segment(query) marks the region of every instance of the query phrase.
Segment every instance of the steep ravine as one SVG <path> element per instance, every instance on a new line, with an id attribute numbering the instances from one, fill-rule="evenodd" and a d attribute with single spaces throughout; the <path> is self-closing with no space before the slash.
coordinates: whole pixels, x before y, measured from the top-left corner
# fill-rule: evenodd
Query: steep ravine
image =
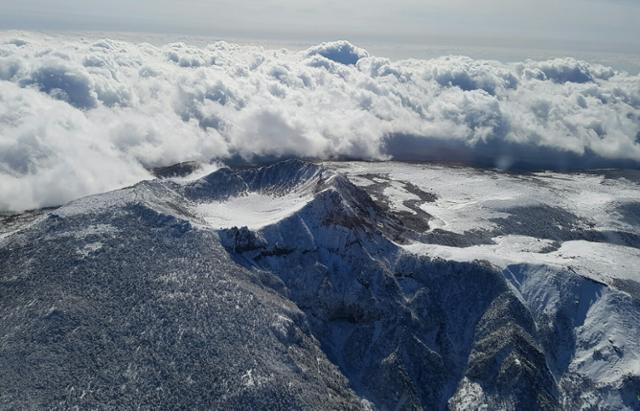
<path id="1" fill-rule="evenodd" d="M 402 245 L 423 239 L 428 221 L 418 224 L 385 207 L 344 176 L 317 164 L 293 160 L 259 168 L 221 169 L 194 182 L 150 181 L 119 191 L 85 198 L 27 220 L 0 239 L 0 393 L 0 408 L 72 408 L 312 409 L 449 410 L 493 409 L 542 410 L 590 408 L 607 409 L 637 409 L 640 378 L 634 370 L 638 355 L 632 342 L 640 340 L 640 303 L 627 284 L 618 287 L 589 279 L 572 270 L 537 264 L 513 264 L 504 269 L 482 261 L 460 262 L 411 253 Z M 251 229 L 234 224 L 252 217 Z"/>

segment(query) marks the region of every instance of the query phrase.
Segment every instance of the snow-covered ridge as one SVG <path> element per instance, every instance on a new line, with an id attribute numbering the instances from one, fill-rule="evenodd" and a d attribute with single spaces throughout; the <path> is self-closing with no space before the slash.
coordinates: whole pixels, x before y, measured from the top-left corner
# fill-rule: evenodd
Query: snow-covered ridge
<path id="1" fill-rule="evenodd" d="M 267 408 L 396 409 L 637 409 L 640 384 L 640 286 L 633 268 L 640 264 L 634 239 L 638 229 L 636 222 L 637 184 L 632 174 L 501 174 L 486 170 L 396 163 L 313 163 L 291 160 L 260 167 L 224 167 L 196 180 L 168 178 L 143 182 L 122 190 L 89 197 L 14 223 L 0 243 L 0 311 L 6 320 L 0 334 L 4 345 L 0 371 L 12 377 L 0 379 L 8 408 L 35 408 L 56 398 L 61 407 L 99 408 L 105 404 L 174 405 L 178 408 L 244 409 Z M 24 360 L 24 353 L 38 353 L 44 360 L 36 363 Z M 97 377 L 93 369 L 109 370 Z"/>
<path id="2" fill-rule="evenodd" d="M 327 184 L 334 176 L 330 171 L 324 170 L 318 165 L 297 160 L 290 160 L 277 164 L 256 169 L 233 170 L 228 168 L 223 168 L 184 186 L 183 191 L 196 203 L 193 207 L 194 213 L 206 221 L 208 225 L 216 229 L 245 226 L 255 229 L 278 222 L 299 210 L 312 200 L 317 192 L 325 188 Z"/>
<path id="3" fill-rule="evenodd" d="M 519 353 L 505 359 L 503 365 L 519 369 L 527 362 L 537 361 L 538 372 L 548 372 L 544 390 L 558 390 L 548 398 L 558 397 L 568 409 L 578 404 L 604 404 L 624 408 L 627 394 L 616 394 L 633 388 L 640 371 L 638 358 L 640 327 L 633 325 L 640 312 L 637 306 L 639 278 L 635 269 L 640 262 L 637 245 L 619 245 L 614 235 L 608 239 L 585 233 L 571 212 L 579 214 L 590 204 L 572 202 L 572 196 L 599 199 L 590 203 L 591 210 L 636 200 L 637 192 L 633 181 L 584 175 L 500 176 L 491 172 L 397 164 L 336 163 L 329 166 L 359 179 L 365 192 L 380 193 L 373 185 L 387 183 L 388 208 L 361 197 L 355 201 L 347 193 L 364 192 L 352 189 L 319 192 L 314 200 L 281 220 L 257 227 L 223 229 L 222 240 L 228 249 L 261 269 L 276 272 L 290 289 L 294 300 L 308 307 L 306 311 L 329 322 L 337 321 L 335 330 L 322 337 L 338 351 L 332 352 L 346 374 L 358 384 L 371 384 L 361 380 L 362 367 L 343 357 L 351 337 L 366 345 L 357 331 L 364 324 L 383 322 L 389 296 L 359 285 L 360 270 L 403 272 L 399 285 L 406 298 L 415 299 L 429 283 L 420 283 L 414 271 L 443 269 L 422 266 L 415 262 L 413 268 L 405 268 L 406 260 L 413 261 L 417 255 L 463 262 L 480 271 L 479 260 L 489 261 L 509 285 L 497 310 L 530 310 L 523 318 L 511 320 L 519 327 L 540 327 L 541 336 L 517 337 L 539 341 L 531 347 L 514 342 L 506 344 Z M 417 231 L 422 225 L 407 223 L 406 212 L 431 221 L 436 217 L 416 213 L 416 207 L 437 210 L 461 195 L 469 198 L 448 220 L 462 218 L 469 226 L 459 233 L 446 231 L 446 227 L 430 228 L 424 233 Z M 591 215 L 589 230 L 625 229 L 629 236 L 637 235 L 637 227 L 604 213 Z M 316 275 L 324 272 L 317 263 L 331 267 L 327 277 L 341 284 L 329 301 L 317 297 Z M 464 409 L 466 384 L 461 383 L 459 391 L 448 403 L 453 409 Z M 468 246 L 454 239 L 449 246 L 440 243 L 458 235 L 463 238 L 475 229 L 477 245 Z M 574 398 L 573 385 L 595 384 L 597 391 Z M 481 404 L 495 404 L 497 394 L 482 392 Z M 462 279 L 439 278 L 452 287 L 467 287 Z M 483 358 L 488 347 L 473 345 L 471 356 Z M 506 332 L 490 321 L 484 326 L 489 334 Z M 462 173 L 448 184 L 439 172 Z M 385 226 L 399 221 L 402 234 Z M 575 235 L 585 235 L 593 240 L 569 240 Z M 369 287 L 376 289 L 374 277 L 366 276 Z M 501 304 L 522 304 L 521 308 L 504 308 Z M 482 210 L 480 215 L 469 214 L 478 204 Z M 564 181 L 563 185 L 548 184 L 547 179 Z M 603 322 L 603 312 L 611 313 L 611 319 Z M 398 247 L 397 243 L 408 239 L 414 242 Z M 511 398 L 516 404 L 532 400 Z M 521 350 L 532 350 L 538 354 L 522 354 Z M 504 351 L 505 341 L 494 344 Z M 534 359 L 536 355 L 549 356 L 546 360 Z M 375 175 L 377 167 L 387 172 Z M 490 234 L 500 227 L 500 236 Z M 483 227 L 484 221 L 498 225 Z M 522 195 L 531 195 L 530 204 Z M 438 189 L 439 183 L 449 191 Z M 339 334 L 350 335 L 346 340 Z M 365 223 L 352 224 L 362 219 Z"/>
<path id="4" fill-rule="evenodd" d="M 407 229 L 401 227 L 402 223 L 396 217 L 385 215 L 364 191 L 353 184 L 343 176 L 319 164 L 296 160 L 287 160 L 267 166 L 248 168 L 223 168 L 197 180 L 177 188 L 192 202 L 192 212 L 206 221 L 209 226 L 216 229 L 223 229 L 246 226 L 250 229 L 260 229 L 312 210 L 318 213 L 314 218 L 344 220 L 343 224 L 352 225 L 362 225 L 400 232 Z"/>

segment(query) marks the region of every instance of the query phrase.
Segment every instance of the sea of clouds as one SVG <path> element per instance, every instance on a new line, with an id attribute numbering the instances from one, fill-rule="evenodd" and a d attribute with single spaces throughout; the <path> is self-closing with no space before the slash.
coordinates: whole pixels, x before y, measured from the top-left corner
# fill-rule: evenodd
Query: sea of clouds
<path id="1" fill-rule="evenodd" d="M 144 43 L 76 38 L 30 33 L 0 32 L 0 210 L 19 210 L 60 204 L 80 196 L 121 187 L 151 177 L 149 168 L 190 160 L 206 162 L 229 159 L 252 161 L 296 156 L 316 159 L 417 160 L 451 162 L 508 169 L 517 167 L 559 169 L 640 166 L 640 76 L 569 58 L 507 64 L 452 55 L 436 59 L 392 61 L 374 56 L 347 42 L 326 43 L 301 51 L 274 50 L 217 42 L 200 48 L 177 42 L 159 47 Z"/>

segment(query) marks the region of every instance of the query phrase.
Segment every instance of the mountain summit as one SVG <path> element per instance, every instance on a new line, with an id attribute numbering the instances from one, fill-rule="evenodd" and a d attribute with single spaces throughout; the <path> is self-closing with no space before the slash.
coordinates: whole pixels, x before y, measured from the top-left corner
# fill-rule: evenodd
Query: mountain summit
<path id="1" fill-rule="evenodd" d="M 0 239 L 0 407 L 10 409 L 57 408 L 324 409 L 573 409 L 588 407 L 637 409 L 640 386 L 640 284 L 626 265 L 638 260 L 637 183 L 631 176 L 538 174 L 513 176 L 478 170 L 386 163 L 384 172 L 375 163 L 313 163 L 290 160 L 261 167 L 223 168 L 196 180 L 169 178 L 145 181 L 121 190 L 79 199 L 59 208 L 3 218 Z M 582 183 L 583 193 L 599 193 L 604 205 L 606 189 L 619 194 L 611 202 L 617 211 L 611 219 L 587 220 L 570 200 Z M 606 254 L 619 256 L 619 272 L 612 272 L 595 258 Z M 570 253 L 590 252 L 591 258 L 583 264 L 566 262 Z M 545 184 L 546 179 L 563 177 L 564 191 Z M 540 192 L 535 201 L 518 196 L 533 187 Z M 440 184 L 444 172 L 452 183 Z M 539 221 L 541 209 L 548 221 Z"/>

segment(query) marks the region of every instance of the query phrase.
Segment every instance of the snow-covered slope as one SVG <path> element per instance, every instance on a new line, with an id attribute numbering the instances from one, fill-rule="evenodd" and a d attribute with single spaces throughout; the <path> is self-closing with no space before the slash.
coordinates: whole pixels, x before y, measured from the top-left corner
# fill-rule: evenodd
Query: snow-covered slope
<path id="1" fill-rule="evenodd" d="M 2 408 L 99 408 L 158 407 L 212 409 L 638 409 L 640 382 L 640 302 L 638 205 L 640 200 L 637 174 L 619 173 L 509 175 L 480 170 L 395 163 L 313 163 L 292 160 L 256 168 L 221 168 L 203 177 L 147 181 L 127 189 L 81 199 L 59 208 L 1 220 L 0 241 L 0 343 L 0 404 Z"/>
<path id="2" fill-rule="evenodd" d="M 430 227 L 399 246 L 413 254 L 464 262 L 486 261 L 502 272 L 509 286 L 534 319 L 536 338 L 541 344 L 549 367 L 560 390 L 560 406 L 567 409 L 594 407 L 600 409 L 639 408 L 638 397 L 640 342 L 640 222 L 637 217 L 640 209 L 640 174 L 631 170 L 626 172 L 605 170 L 588 173 L 561 174 L 556 173 L 507 174 L 487 170 L 398 163 L 334 163 L 327 166 L 343 173 L 366 190 L 393 213 L 411 214 L 427 221 Z M 485 400 L 481 385 L 471 380 L 464 380 L 450 404 L 474 409 Z"/>
<path id="3" fill-rule="evenodd" d="M 393 212 L 409 213 L 415 217 L 423 217 L 429 226 L 420 236 L 405 247 L 412 252 L 461 261 L 487 260 L 500 267 L 513 263 L 523 263 L 553 265 L 560 267 L 572 267 L 583 275 L 608 283 L 617 278 L 640 282 L 640 270 L 636 269 L 640 256 L 640 172 L 630 170 L 624 173 L 605 170 L 599 172 L 567 174 L 553 173 L 506 174 L 495 171 L 388 162 L 384 163 L 333 163 L 327 165 L 348 175 L 351 180 L 365 189 L 380 202 L 387 204 Z M 420 200 L 429 194 L 428 201 Z"/>

